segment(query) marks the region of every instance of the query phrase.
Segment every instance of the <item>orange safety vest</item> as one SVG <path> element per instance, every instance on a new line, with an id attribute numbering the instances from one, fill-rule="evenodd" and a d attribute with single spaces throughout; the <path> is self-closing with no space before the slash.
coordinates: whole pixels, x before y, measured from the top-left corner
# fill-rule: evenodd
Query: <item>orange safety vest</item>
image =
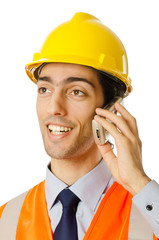
<path id="1" fill-rule="evenodd" d="M 95 215 L 87 231 L 83 240 L 128 240 L 129 227 L 129 222 L 131 210 L 132 202 L 132 195 L 116 182 L 114 183 L 105 195 L 99 206 Z M 17 227 L 15 240 L 53 240 L 53 235 L 47 209 L 44 185 L 45 181 L 43 181 L 28 192 L 25 198 L 21 209 Z M 0 218 L 4 210 L 6 205 L 0 208 Z M 153 235 L 151 239 L 155 240 L 159 239 Z M 135 240 L 138 238 L 130 238 L 131 239 Z M 139 238 L 142 239 L 146 238 Z"/>

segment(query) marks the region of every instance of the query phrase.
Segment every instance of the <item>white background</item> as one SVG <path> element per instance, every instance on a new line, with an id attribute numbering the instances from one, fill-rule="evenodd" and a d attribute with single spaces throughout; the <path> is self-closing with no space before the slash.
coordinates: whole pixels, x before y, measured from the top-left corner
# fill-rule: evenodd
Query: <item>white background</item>
<path id="1" fill-rule="evenodd" d="M 134 89 L 132 93 L 125 101 L 125 105 L 129 110 L 137 119 L 141 138 L 143 143 L 143 157 L 144 169 L 149 176 L 159 182 L 159 158 L 158 154 L 159 116 L 158 112 L 159 106 L 159 17 L 159 4 L 158 0 L 100 0 L 96 1 L 88 0 L 55 0 L 29 0 L 25 1 L 21 0 L 8 0 L 1 2 L 0 11 L 0 205 L 33 186 L 45 178 L 46 165 L 49 161 L 49 157 L 45 153 L 36 115 L 35 105 L 36 103 L 36 87 L 28 78 L 24 69 L 25 64 L 31 62 L 33 53 L 38 52 L 45 38 L 52 29 L 59 24 L 72 18 L 75 12 L 81 11 L 93 14 L 116 33 L 122 41 L 126 48 L 129 62 L 129 74 L 132 79 L 132 84 Z"/>

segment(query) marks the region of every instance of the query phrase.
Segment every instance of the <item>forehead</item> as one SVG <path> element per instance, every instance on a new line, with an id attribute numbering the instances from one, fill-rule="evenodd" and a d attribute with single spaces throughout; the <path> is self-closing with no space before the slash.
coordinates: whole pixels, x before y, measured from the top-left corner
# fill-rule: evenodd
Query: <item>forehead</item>
<path id="1" fill-rule="evenodd" d="M 44 66 L 40 72 L 39 77 L 50 77 L 55 81 L 61 81 L 69 77 L 79 77 L 88 79 L 93 82 L 95 83 L 97 81 L 98 83 L 98 75 L 96 70 L 92 68 L 85 66 L 75 64 L 65 63 L 49 63 L 45 65 Z"/>

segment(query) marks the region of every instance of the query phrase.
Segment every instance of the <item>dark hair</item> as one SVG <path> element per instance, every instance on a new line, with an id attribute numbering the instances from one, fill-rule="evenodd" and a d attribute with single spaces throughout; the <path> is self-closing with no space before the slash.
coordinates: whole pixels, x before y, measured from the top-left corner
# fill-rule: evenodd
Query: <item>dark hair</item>
<path id="1" fill-rule="evenodd" d="M 126 91 L 126 85 L 121 80 L 116 77 L 109 74 L 108 73 L 97 70 L 97 73 L 99 81 L 102 87 L 104 98 L 104 103 L 102 107 L 103 107 L 111 101 L 115 96 L 119 96 L 123 98 Z"/>

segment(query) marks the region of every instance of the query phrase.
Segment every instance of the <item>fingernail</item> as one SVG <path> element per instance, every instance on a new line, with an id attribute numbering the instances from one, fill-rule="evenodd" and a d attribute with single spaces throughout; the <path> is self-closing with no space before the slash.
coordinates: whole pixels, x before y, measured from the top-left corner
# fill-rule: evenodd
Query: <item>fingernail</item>
<path id="1" fill-rule="evenodd" d="M 102 118 L 98 115 L 95 115 L 94 117 L 95 119 L 99 119 Z"/>
<path id="2" fill-rule="evenodd" d="M 96 108 L 96 111 L 101 111 L 103 109 L 101 108 Z"/>

